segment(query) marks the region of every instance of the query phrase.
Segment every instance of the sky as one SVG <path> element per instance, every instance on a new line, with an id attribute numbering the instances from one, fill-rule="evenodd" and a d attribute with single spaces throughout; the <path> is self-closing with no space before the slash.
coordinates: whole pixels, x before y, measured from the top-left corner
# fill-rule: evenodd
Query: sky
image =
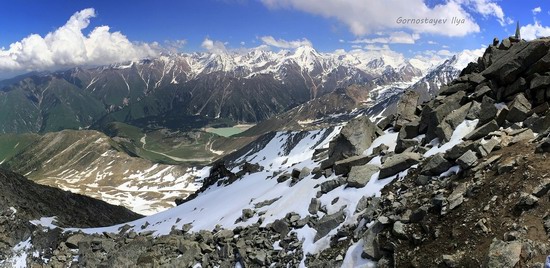
<path id="1" fill-rule="evenodd" d="M 28 71 L 50 70 L 81 65 L 99 65 L 158 56 L 161 52 L 236 51 L 260 46 L 274 50 L 295 48 L 299 46 L 309 45 L 322 52 L 361 50 L 391 51 L 408 57 L 436 55 L 446 57 L 463 50 L 478 49 L 492 42 L 493 37 L 504 38 L 515 33 L 516 21 L 520 21 L 523 39 L 532 39 L 542 36 L 550 36 L 550 2 L 541 0 L 298 0 L 165 0 L 161 1 L 63 0 L 20 0 L 4 2 L 0 14 L 0 77 Z"/>

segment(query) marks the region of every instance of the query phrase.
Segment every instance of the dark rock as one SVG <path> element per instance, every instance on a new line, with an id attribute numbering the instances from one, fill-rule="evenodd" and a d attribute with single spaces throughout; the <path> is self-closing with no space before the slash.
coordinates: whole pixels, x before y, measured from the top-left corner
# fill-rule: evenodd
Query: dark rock
<path id="1" fill-rule="evenodd" d="M 487 156 L 490 152 L 491 153 L 494 148 L 499 144 L 499 140 L 496 138 L 492 138 L 488 140 L 480 143 L 479 147 L 477 147 L 477 152 L 483 157 Z"/>
<path id="2" fill-rule="evenodd" d="M 550 128 L 550 116 L 546 115 L 547 116 L 542 116 L 538 119 L 532 124 L 531 128 L 534 132 L 541 133 Z"/>
<path id="3" fill-rule="evenodd" d="M 380 171 L 379 179 L 381 179 L 389 177 L 399 173 L 400 172 L 405 170 L 414 165 L 419 163 L 421 159 L 421 155 L 417 153 L 407 152 L 402 153 L 394 155 L 390 157 L 384 162 Z"/>
<path id="4" fill-rule="evenodd" d="M 452 165 L 450 162 L 445 159 L 441 153 L 432 156 L 426 160 L 423 169 L 422 167 L 421 174 L 424 175 L 435 176 L 440 174 L 448 170 Z"/>
<path id="5" fill-rule="evenodd" d="M 460 123 L 462 123 L 466 117 L 472 105 L 471 103 L 467 103 L 458 109 L 453 111 L 446 117 L 444 121 L 448 123 L 450 125 L 452 129 L 456 129 Z"/>
<path id="6" fill-rule="evenodd" d="M 388 151 L 389 147 L 388 146 L 384 144 L 380 144 L 380 145 L 374 148 L 373 149 L 372 155 L 379 155 L 384 154 Z"/>
<path id="7" fill-rule="evenodd" d="M 403 125 L 399 132 L 399 137 L 403 139 L 411 139 L 417 137 L 419 134 L 419 123 L 418 121 L 415 121 L 411 122 L 403 124 Z"/>
<path id="8" fill-rule="evenodd" d="M 480 126 L 487 123 L 495 118 L 498 111 L 494 104 L 495 104 L 494 100 L 489 97 L 485 96 L 484 96 L 482 100 L 480 113 L 479 115 L 479 119 L 478 126 Z"/>
<path id="9" fill-rule="evenodd" d="M 285 173 L 281 175 L 277 178 L 277 182 L 280 183 L 281 183 L 289 179 L 290 179 L 291 175 L 287 173 Z"/>
<path id="10" fill-rule="evenodd" d="M 382 256 L 382 255 L 378 238 L 377 233 L 375 233 L 373 229 L 368 229 L 364 236 L 363 241 L 364 239 L 363 251 L 361 255 L 362 258 L 366 258 L 374 260 L 379 260 Z"/>
<path id="11" fill-rule="evenodd" d="M 530 89 L 532 90 L 545 89 L 549 87 L 550 85 L 550 76 L 545 75 L 539 76 L 541 75 L 537 75 L 531 80 L 530 85 Z"/>
<path id="12" fill-rule="evenodd" d="M 480 87 L 476 88 L 476 90 L 472 94 L 468 96 L 468 98 L 474 100 L 478 100 L 484 96 L 488 94 L 493 92 L 493 91 L 489 86 L 485 85 L 480 85 Z"/>
<path id="13" fill-rule="evenodd" d="M 516 205 L 516 209 L 523 211 L 528 210 L 534 207 L 538 204 L 538 198 L 535 196 L 531 194 L 525 193 L 521 193 L 520 198 L 517 204 Z"/>
<path id="14" fill-rule="evenodd" d="M 499 90 L 497 93 L 497 100 L 499 101 L 503 101 L 510 96 L 512 96 L 518 93 L 523 92 L 525 91 L 527 87 L 527 83 L 525 79 L 522 77 L 516 80 L 516 81 L 504 88 L 504 90 Z"/>
<path id="15" fill-rule="evenodd" d="M 377 123 L 378 128 L 382 130 L 385 130 L 390 127 L 393 127 L 393 123 L 395 120 L 395 115 L 393 114 L 391 114 L 382 119 Z"/>
<path id="16" fill-rule="evenodd" d="M 471 86 L 467 83 L 458 83 L 453 85 L 445 86 L 441 87 L 441 89 L 439 92 L 440 95 L 449 95 L 453 94 L 457 92 L 463 91 L 467 91 L 469 88 Z"/>
<path id="17" fill-rule="evenodd" d="M 483 75 L 489 79 L 494 79 L 500 84 L 509 84 L 516 80 L 519 75 L 544 56 L 545 56 L 548 51 L 549 44 L 546 41 L 540 40 L 533 42 L 517 43 L 499 57 L 481 73 Z"/>
<path id="18" fill-rule="evenodd" d="M 507 116 L 507 120 L 511 122 L 523 122 L 529 115 L 531 109 L 531 105 L 528 100 L 527 100 L 523 94 L 518 94 L 510 105 L 510 109 L 508 114 Z"/>
<path id="19" fill-rule="evenodd" d="M 242 212 L 241 218 L 242 220 L 246 220 L 253 217 L 254 215 L 254 210 L 250 209 L 246 208 L 248 209 L 243 209 Z"/>
<path id="20" fill-rule="evenodd" d="M 546 178 L 540 184 L 535 187 L 533 191 L 533 195 L 539 198 L 540 198 L 547 194 L 550 189 L 550 179 Z"/>
<path id="21" fill-rule="evenodd" d="M 360 166 L 356 166 L 352 167 L 347 180 L 349 188 L 350 187 L 361 188 L 365 186 L 370 180 L 372 176 L 373 175 L 377 172 L 378 172 L 380 168 L 379 167 L 374 165 L 366 164 L 367 165 Z"/>

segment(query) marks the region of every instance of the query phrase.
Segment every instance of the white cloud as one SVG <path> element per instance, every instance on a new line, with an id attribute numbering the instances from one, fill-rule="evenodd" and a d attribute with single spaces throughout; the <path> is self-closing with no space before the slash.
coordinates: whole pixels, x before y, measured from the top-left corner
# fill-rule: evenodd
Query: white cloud
<path id="1" fill-rule="evenodd" d="M 415 33 L 411 34 L 401 31 L 397 32 L 390 33 L 388 36 L 368 39 L 368 38 L 363 39 L 359 39 L 351 41 L 350 43 L 357 44 L 361 43 L 368 44 L 374 44 L 378 43 L 383 44 L 414 44 L 416 40 L 420 38 L 419 34 Z"/>
<path id="2" fill-rule="evenodd" d="M 535 23 L 534 24 L 530 24 L 523 26 L 520 28 L 521 36 L 523 39 L 528 40 L 532 40 L 537 38 L 542 37 L 550 36 L 550 27 L 542 26 L 539 21 L 535 21 Z"/>
<path id="3" fill-rule="evenodd" d="M 205 38 L 201 45 L 201 47 L 202 47 L 210 52 L 214 53 L 218 53 L 218 54 L 227 52 L 227 50 L 225 46 L 226 43 L 219 41 L 212 40 L 207 37 L 208 38 Z"/>
<path id="4" fill-rule="evenodd" d="M 457 53 L 454 53 L 448 50 L 444 49 L 442 50 L 440 50 L 436 52 L 438 56 L 439 55 L 445 57 L 450 57 L 456 54 Z"/>
<path id="5" fill-rule="evenodd" d="M 434 41 L 430 40 L 426 42 L 428 43 L 427 44 L 433 45 L 437 45 L 438 43 Z"/>
<path id="6" fill-rule="evenodd" d="M 75 13 L 64 25 L 43 37 L 37 34 L 32 34 L 21 40 L 10 45 L 8 49 L 0 48 L 0 71 L 22 71 L 51 69 L 81 65 L 100 65 L 131 60 L 135 60 L 158 55 L 161 47 L 156 43 L 137 43 L 129 41 L 127 37 L 119 32 L 111 32 L 109 26 L 100 26 L 95 28 L 86 36 L 81 32 L 90 24 L 90 19 L 96 16 L 94 8 L 88 8 Z"/>
<path id="7" fill-rule="evenodd" d="M 480 27 L 465 9 L 466 3 L 462 1 L 452 0 L 429 8 L 422 0 L 371 0 L 367 1 L 345 0 L 261 0 L 268 8 L 291 8 L 329 18 L 334 18 L 342 22 L 349 27 L 350 31 L 357 36 L 361 36 L 387 30 L 405 30 L 417 33 L 427 33 L 448 36 L 463 36 L 480 31 Z M 413 23 L 401 24 L 396 22 L 399 17 L 403 19 L 447 19 L 446 23 L 436 24 L 422 23 Z M 478 5 L 479 9 L 487 14 L 501 15 L 493 2 L 477 0 L 473 2 L 488 3 L 484 5 Z M 464 19 L 463 23 L 456 24 L 450 23 L 453 17 Z"/>
<path id="8" fill-rule="evenodd" d="M 537 7 L 533 9 L 532 10 L 533 15 L 535 15 L 541 12 L 542 11 L 540 6 L 538 7 Z"/>
<path id="9" fill-rule="evenodd" d="M 501 26 L 504 26 L 514 22 L 509 18 L 505 17 L 505 15 L 501 7 L 497 3 L 492 0 L 454 0 L 459 3 L 486 17 L 492 16 L 496 17 Z"/>
<path id="10" fill-rule="evenodd" d="M 264 36 L 260 38 L 264 44 L 275 47 L 280 48 L 287 49 L 296 48 L 302 46 L 312 46 L 312 43 L 308 40 L 304 38 L 300 40 L 286 41 L 288 40 L 280 39 L 276 39 L 272 36 Z"/>

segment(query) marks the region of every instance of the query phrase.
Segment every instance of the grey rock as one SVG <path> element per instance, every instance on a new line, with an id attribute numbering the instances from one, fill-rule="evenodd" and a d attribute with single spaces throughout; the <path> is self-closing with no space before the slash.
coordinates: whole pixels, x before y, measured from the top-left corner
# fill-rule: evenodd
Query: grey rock
<path id="1" fill-rule="evenodd" d="M 482 138 L 486 136 L 490 133 L 499 129 L 499 127 L 495 119 L 479 127 L 474 130 L 469 134 L 464 137 L 465 140 L 476 140 L 480 138 Z"/>
<path id="2" fill-rule="evenodd" d="M 535 151 L 537 153 L 543 153 L 550 152 L 550 138 L 544 138 L 539 142 L 537 143 Z"/>
<path id="3" fill-rule="evenodd" d="M 354 156 L 338 161 L 334 163 L 334 172 L 336 175 L 340 175 L 347 176 L 351 170 L 352 166 L 358 166 L 367 164 L 368 162 L 372 160 L 373 156 L 371 155 L 367 156 L 363 155 L 358 155 L 360 156 Z"/>
<path id="4" fill-rule="evenodd" d="M 522 77 L 516 80 L 516 81 L 504 88 L 504 90 L 500 90 L 498 91 L 497 100 L 502 101 L 504 101 L 507 97 L 511 96 L 520 92 L 524 92 L 528 86 L 526 80 Z"/>
<path id="5" fill-rule="evenodd" d="M 407 169 L 413 165 L 418 164 L 421 159 L 421 154 L 409 152 L 405 152 L 400 154 L 396 154 L 390 157 L 384 162 L 380 171 L 379 177 L 380 179 L 389 177 L 398 174 L 398 173 Z"/>
<path id="6" fill-rule="evenodd" d="M 453 129 L 446 121 L 442 121 L 436 128 L 435 133 L 437 137 L 438 137 L 440 141 L 447 142 L 450 140 L 453 133 Z"/>
<path id="7" fill-rule="evenodd" d="M 399 137 L 396 143 L 395 152 L 395 153 L 399 154 L 404 152 L 408 149 L 414 148 L 418 147 L 420 143 L 418 140 L 414 139 L 399 139 Z"/>
<path id="8" fill-rule="evenodd" d="M 243 209 L 242 212 L 241 219 L 246 220 L 253 217 L 254 215 L 254 210 L 247 208 L 245 209 Z"/>
<path id="9" fill-rule="evenodd" d="M 361 256 L 362 258 L 366 258 L 374 260 L 378 260 L 382 257 L 382 253 L 381 253 L 379 241 L 376 233 L 371 229 L 367 230 L 364 236 L 364 241 L 363 250 Z"/>
<path id="10" fill-rule="evenodd" d="M 419 121 L 412 121 L 414 122 L 410 122 L 403 124 L 403 125 L 399 132 L 399 138 L 406 139 L 411 139 L 417 137 L 419 134 Z"/>
<path id="11" fill-rule="evenodd" d="M 469 89 L 470 85 L 467 83 L 457 83 L 455 84 L 441 87 L 441 89 L 439 93 L 441 95 L 450 95 L 460 91 L 466 91 Z"/>
<path id="12" fill-rule="evenodd" d="M 472 101 L 471 104 L 470 108 L 466 116 L 466 119 L 471 120 L 478 119 L 480 115 L 481 109 L 481 103 L 480 103 L 476 101 Z"/>
<path id="13" fill-rule="evenodd" d="M 515 267 L 519 261 L 522 247 L 521 243 L 517 241 L 507 242 L 502 241 L 495 238 L 492 242 L 489 249 L 488 258 L 488 267 Z"/>
<path id="14" fill-rule="evenodd" d="M 314 228 L 317 232 L 315 236 L 314 241 L 316 241 L 325 236 L 331 231 L 335 228 L 339 226 L 345 219 L 345 216 L 344 211 L 340 211 L 333 214 L 327 215 L 326 215 L 317 221 L 314 227 Z"/>
<path id="15" fill-rule="evenodd" d="M 360 166 L 356 166 L 352 167 L 347 180 L 349 188 L 350 187 L 361 188 L 365 186 L 370 180 L 373 174 L 374 174 L 379 171 L 380 168 L 377 166 L 368 164 L 366 165 Z"/>
<path id="16" fill-rule="evenodd" d="M 535 136 L 534 132 L 530 129 L 523 129 L 523 131 L 522 131 L 516 135 L 514 135 L 510 143 L 510 144 L 514 144 L 519 142 L 522 141 L 528 141 L 535 138 Z"/>
<path id="17" fill-rule="evenodd" d="M 456 163 L 463 169 L 468 169 L 474 166 L 477 161 L 477 157 L 475 153 L 471 150 L 469 150 L 466 152 L 456 160 Z"/>
<path id="18" fill-rule="evenodd" d="M 321 202 L 320 204 L 320 200 L 316 198 L 312 198 L 308 208 L 308 212 L 311 214 L 316 215 L 320 208 Z"/>
<path id="19" fill-rule="evenodd" d="M 459 109 L 453 111 L 446 117 L 444 121 L 448 123 L 451 127 L 452 129 L 456 129 L 457 126 L 464 121 L 472 105 L 472 103 L 467 103 L 459 108 Z"/>
<path id="20" fill-rule="evenodd" d="M 442 153 L 439 153 L 432 156 L 426 161 L 424 166 L 422 169 L 420 174 L 425 175 L 431 176 L 435 176 L 440 174 L 448 170 L 452 165 L 449 161 L 444 158 Z"/>
<path id="21" fill-rule="evenodd" d="M 415 114 L 418 103 L 419 95 L 416 91 L 405 91 L 399 101 L 397 107 L 397 118 L 395 124 L 395 129 L 399 129 L 405 124 L 417 120 L 417 116 Z"/>
<path id="22" fill-rule="evenodd" d="M 494 137 L 490 139 L 485 141 L 486 142 L 482 142 L 478 143 L 480 144 L 477 148 L 477 152 L 483 157 L 487 156 L 488 154 L 492 152 L 495 147 L 500 143 L 499 139 L 495 137 Z"/>
<path id="23" fill-rule="evenodd" d="M 352 119 L 347 125 L 343 127 L 339 135 L 329 143 L 329 150 L 328 154 L 330 159 L 335 162 L 336 161 L 344 159 L 351 156 L 360 155 L 371 145 L 373 140 L 377 137 L 377 133 L 381 130 L 366 116 L 362 116 L 357 118 Z"/>
<path id="24" fill-rule="evenodd" d="M 455 160 L 461 156 L 466 152 L 469 150 L 474 150 L 478 147 L 477 146 L 478 143 L 473 141 L 468 140 L 463 142 L 456 145 L 449 150 L 445 152 L 445 158 L 453 160 Z"/>
<path id="25" fill-rule="evenodd" d="M 393 224 L 392 233 L 393 235 L 399 239 L 403 239 L 404 240 L 408 239 L 408 237 L 405 229 L 405 224 L 399 221 L 397 221 Z"/>
<path id="26" fill-rule="evenodd" d="M 83 234 L 77 234 L 70 236 L 65 242 L 66 246 L 72 249 L 77 249 L 78 247 L 78 243 L 82 241 L 85 237 L 85 235 Z"/>
<path id="27" fill-rule="evenodd" d="M 504 174 L 509 172 L 513 170 L 517 163 L 514 158 L 508 158 L 496 164 L 497 174 Z"/>
<path id="28" fill-rule="evenodd" d="M 281 220 L 275 220 L 271 225 L 271 227 L 273 230 L 281 235 L 281 237 L 285 237 L 288 233 L 290 231 L 289 227 L 285 221 Z"/>
<path id="29" fill-rule="evenodd" d="M 338 178 L 336 179 L 330 180 L 323 182 L 320 186 L 322 195 L 323 194 L 325 194 L 344 184 L 345 183 L 343 179 Z"/>

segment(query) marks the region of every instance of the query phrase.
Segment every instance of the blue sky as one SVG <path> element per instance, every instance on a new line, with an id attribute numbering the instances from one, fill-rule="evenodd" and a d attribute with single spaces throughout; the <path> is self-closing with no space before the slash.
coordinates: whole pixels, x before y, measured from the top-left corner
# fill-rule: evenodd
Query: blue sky
<path id="1" fill-rule="evenodd" d="M 164 49 L 175 49 L 186 52 L 203 51 L 219 46 L 228 49 L 266 45 L 273 49 L 290 48 L 309 43 L 319 51 L 329 52 L 337 49 L 392 50 L 410 57 L 420 53 L 450 54 L 467 49 L 476 49 L 491 42 L 493 37 L 504 37 L 513 33 L 515 26 L 515 21 L 519 20 L 524 28 L 524 36 L 530 38 L 543 35 L 550 35 L 550 2 L 539 0 L 334 0 L 172 0 L 155 1 L 29 0 L 4 2 L 0 14 L 0 71 L 29 70 L 83 64 L 100 64 L 154 53 Z M 396 22 L 399 17 L 406 19 L 447 19 L 445 25 L 414 24 L 400 24 Z M 67 21 L 81 11 L 81 15 L 77 18 L 73 28 L 69 27 Z M 92 38 L 89 34 L 100 26 L 109 26 L 101 30 Z M 452 18 L 465 19 L 460 24 L 451 25 Z M 77 36 L 70 35 L 77 31 Z"/>

